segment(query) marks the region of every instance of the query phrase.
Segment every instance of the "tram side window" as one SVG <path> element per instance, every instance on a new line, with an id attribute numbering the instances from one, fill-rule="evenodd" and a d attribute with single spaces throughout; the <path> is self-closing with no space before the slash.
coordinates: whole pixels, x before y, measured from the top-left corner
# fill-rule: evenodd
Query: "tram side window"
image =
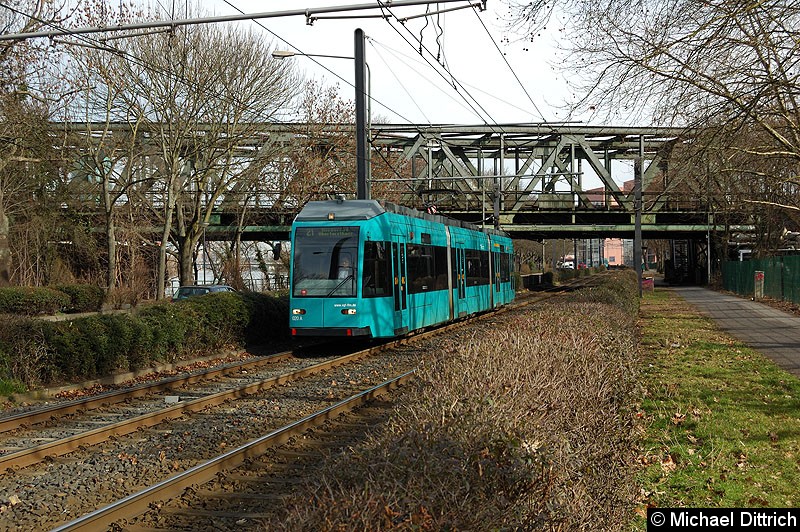
<path id="1" fill-rule="evenodd" d="M 407 269 L 409 292 L 410 294 L 431 291 L 434 289 L 434 274 L 435 272 L 433 262 L 432 246 L 413 244 L 407 245 Z"/>
<path id="2" fill-rule="evenodd" d="M 363 297 L 383 297 L 391 295 L 392 291 L 391 276 L 391 270 L 389 258 L 390 243 L 386 242 L 381 242 L 367 241 L 364 245 L 363 288 Z"/>
<path id="3" fill-rule="evenodd" d="M 467 286 L 476 286 L 489 284 L 489 253 L 477 250 L 466 249 L 465 253 Z"/>
<path id="4" fill-rule="evenodd" d="M 486 251 L 487 252 L 479 252 L 482 258 L 481 265 L 481 277 L 483 281 L 482 284 L 491 284 L 492 280 L 490 278 L 490 265 L 491 257 L 490 252 Z"/>
<path id="5" fill-rule="evenodd" d="M 510 268 L 511 260 L 510 262 L 511 255 L 504 253 L 500 253 L 500 272 L 501 282 L 510 282 Z"/>
<path id="6" fill-rule="evenodd" d="M 433 246 L 434 267 L 435 275 L 434 290 L 443 290 L 448 288 L 447 250 L 447 247 L 437 246 Z"/>

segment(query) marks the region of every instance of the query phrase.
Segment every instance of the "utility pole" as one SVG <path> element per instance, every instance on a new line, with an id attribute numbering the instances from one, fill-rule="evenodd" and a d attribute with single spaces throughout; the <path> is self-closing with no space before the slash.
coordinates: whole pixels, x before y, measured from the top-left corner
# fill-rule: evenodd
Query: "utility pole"
<path id="1" fill-rule="evenodd" d="M 641 228 L 642 216 L 642 179 L 644 159 L 644 137 L 640 134 L 638 155 L 635 160 L 634 171 L 634 196 L 635 224 L 634 247 L 633 251 L 634 257 L 634 264 L 637 274 L 638 289 L 639 297 L 642 298 L 642 232 Z"/>
<path id="2" fill-rule="evenodd" d="M 493 193 L 494 191 L 493 204 L 493 208 L 494 228 L 500 230 L 500 213 L 502 185 L 502 180 L 501 176 L 504 175 L 504 134 L 500 133 L 499 171 L 496 174 L 494 180 Z"/>
<path id="3" fill-rule="evenodd" d="M 356 133 L 357 181 L 357 199 L 363 200 L 370 199 L 369 180 L 369 155 L 367 119 L 367 101 L 365 68 L 365 35 L 363 30 L 359 28 L 354 32 L 355 56 Z"/>

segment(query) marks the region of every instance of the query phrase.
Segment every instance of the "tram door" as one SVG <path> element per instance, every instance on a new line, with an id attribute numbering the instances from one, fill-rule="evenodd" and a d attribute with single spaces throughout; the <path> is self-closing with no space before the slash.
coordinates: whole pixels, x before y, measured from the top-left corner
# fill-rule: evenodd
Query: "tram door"
<path id="1" fill-rule="evenodd" d="M 465 250 L 462 248 L 454 248 L 454 273 L 456 292 L 456 298 L 454 302 L 454 312 L 456 317 L 462 317 L 467 314 L 466 301 L 466 271 Z"/>
<path id="2" fill-rule="evenodd" d="M 493 270 L 494 278 L 494 290 L 495 294 L 493 300 L 493 306 L 497 306 L 500 302 L 501 278 L 500 262 L 501 253 L 493 252 L 491 253 L 492 259 Z"/>
<path id="3" fill-rule="evenodd" d="M 406 244 L 400 241 L 399 237 L 393 236 L 392 247 L 393 283 L 394 309 L 394 331 L 396 335 L 408 333 L 409 314 L 407 306 L 406 263 Z"/>

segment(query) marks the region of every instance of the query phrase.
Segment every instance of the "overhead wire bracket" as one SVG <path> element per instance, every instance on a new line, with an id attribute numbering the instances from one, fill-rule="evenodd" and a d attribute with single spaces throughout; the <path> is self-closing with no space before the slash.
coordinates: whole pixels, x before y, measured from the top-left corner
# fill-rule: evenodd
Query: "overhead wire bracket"
<path id="1" fill-rule="evenodd" d="M 442 9 L 435 11 L 427 12 L 423 14 L 413 15 L 396 19 L 400 22 L 404 24 L 406 21 L 418 18 L 454 11 L 470 8 L 478 8 L 482 11 L 486 10 L 485 0 L 481 2 L 472 3 L 465 5 L 446 9 Z"/>

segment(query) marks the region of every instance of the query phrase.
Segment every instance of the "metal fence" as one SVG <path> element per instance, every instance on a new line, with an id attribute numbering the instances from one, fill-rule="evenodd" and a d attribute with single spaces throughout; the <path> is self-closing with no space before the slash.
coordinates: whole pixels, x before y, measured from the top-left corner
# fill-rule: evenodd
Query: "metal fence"
<path id="1" fill-rule="evenodd" d="M 789 301 L 800 304 L 800 256 L 781 256 L 762 259 L 757 259 L 739 262 L 733 261 L 723 263 L 723 288 L 741 295 L 754 296 L 756 272 L 763 272 L 763 295 L 772 299 Z"/>

